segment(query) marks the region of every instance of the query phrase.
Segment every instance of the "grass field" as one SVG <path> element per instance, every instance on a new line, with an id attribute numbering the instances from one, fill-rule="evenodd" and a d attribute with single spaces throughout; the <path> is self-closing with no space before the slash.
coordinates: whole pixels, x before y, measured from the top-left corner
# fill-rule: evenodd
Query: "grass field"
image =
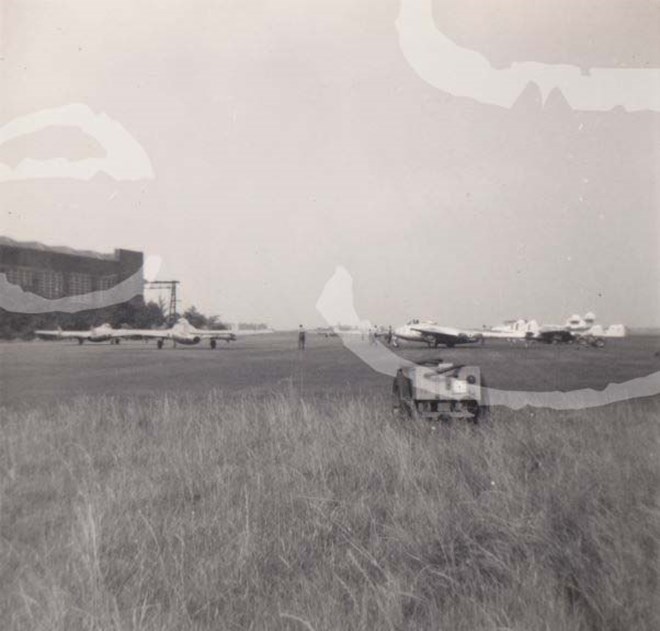
<path id="1" fill-rule="evenodd" d="M 89 629 L 146 630 L 218 629 L 510 629 L 611 630 L 660 628 L 658 568 L 659 514 L 660 399 L 647 399 L 595 410 L 560 414 L 540 410 L 517 412 L 497 409 L 477 429 L 459 424 L 433 429 L 393 420 L 383 393 L 303 396 L 292 380 L 277 392 L 247 391 L 233 396 L 217 389 L 204 394 L 100 395 L 6 408 L 2 417 L 0 449 L 0 629 Z"/>
<path id="2" fill-rule="evenodd" d="M 53 405 L 77 396 L 113 395 L 134 397 L 176 393 L 203 396 L 212 388 L 229 392 L 248 391 L 279 392 L 294 383 L 305 396 L 324 396 L 331 392 L 341 396 L 349 393 L 360 396 L 387 391 L 391 386 L 390 379 L 368 368 L 336 338 L 328 339 L 310 334 L 305 354 L 297 353 L 295 334 L 278 334 L 243 339 L 213 351 L 206 346 L 157 349 L 153 343 L 123 343 L 119 346 L 34 341 L 0 344 L 0 403 L 7 407 L 31 407 L 37 405 Z M 476 345 L 433 350 L 417 345 L 409 345 L 398 351 L 407 359 L 417 360 L 430 354 L 450 362 L 477 365 L 491 388 L 518 390 L 567 390 L 585 388 L 601 389 L 613 382 L 619 383 L 660 371 L 660 337 L 632 337 L 622 340 L 611 340 L 604 349 L 579 349 L 573 346 L 514 345 L 501 341 L 490 341 L 486 346 Z"/>
<path id="3" fill-rule="evenodd" d="M 604 408 L 560 414 L 548 411 L 495 409 L 479 428 L 403 425 L 389 413 L 390 379 L 367 368 L 337 340 L 311 337 L 305 355 L 295 351 L 295 337 L 280 333 L 211 351 L 206 348 L 156 349 L 152 344 L 81 346 L 58 343 L 20 343 L 0 345 L 0 629 L 112 629 L 121 630 L 236 629 L 655 629 L 660 627 L 658 568 L 660 463 L 660 399 L 637 400 Z M 479 365 L 491 386 L 538 390 L 600 387 L 658 371 L 658 337 L 619 340 L 598 351 L 500 344 L 437 351 L 447 361 Z M 400 352 L 410 360 L 430 354 L 428 349 L 409 347 Z"/>

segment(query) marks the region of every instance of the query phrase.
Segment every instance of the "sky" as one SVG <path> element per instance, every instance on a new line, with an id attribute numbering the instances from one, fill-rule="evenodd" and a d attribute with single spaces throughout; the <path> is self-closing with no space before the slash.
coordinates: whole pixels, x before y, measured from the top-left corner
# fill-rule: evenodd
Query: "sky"
<path id="1" fill-rule="evenodd" d="M 416 316 L 466 328 L 521 317 L 559 323 L 571 314 L 594 311 L 601 323 L 660 326 L 659 112 L 576 111 L 558 94 L 544 102 L 537 87 L 529 85 L 510 109 L 438 89 L 419 76 L 403 54 L 397 30 L 399 0 L 242 0 L 178 2 L 5 0 L 0 7 L 0 125 L 41 110 L 80 103 L 119 122 L 147 153 L 155 176 L 127 182 L 101 172 L 88 181 L 45 178 L 0 183 L 0 233 L 12 238 L 92 250 L 135 249 L 163 258 L 159 278 L 180 280 L 183 303 L 232 321 L 260 321 L 278 328 L 325 325 L 314 304 L 338 265 L 353 275 L 357 313 L 377 324 L 397 324 Z M 660 3 L 655 0 L 558 0 L 530 3 L 525 0 L 437 0 L 433 3 L 435 26 L 460 46 L 481 53 L 496 70 L 521 62 L 576 65 L 586 74 L 595 67 L 652 68 L 660 67 Z M 75 127 L 56 126 L 9 140 L 0 147 L 0 162 L 13 167 L 25 158 L 77 160 L 105 155 L 102 145 Z"/>

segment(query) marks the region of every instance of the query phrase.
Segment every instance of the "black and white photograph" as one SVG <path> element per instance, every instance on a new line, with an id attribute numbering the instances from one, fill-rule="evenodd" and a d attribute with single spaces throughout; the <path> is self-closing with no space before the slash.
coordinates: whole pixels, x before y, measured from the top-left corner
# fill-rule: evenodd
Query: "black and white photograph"
<path id="1" fill-rule="evenodd" d="M 660 629 L 660 4 L 659 0 L 6 0 L 0 3 L 0 628 L 4 631 L 651 631 Z"/>

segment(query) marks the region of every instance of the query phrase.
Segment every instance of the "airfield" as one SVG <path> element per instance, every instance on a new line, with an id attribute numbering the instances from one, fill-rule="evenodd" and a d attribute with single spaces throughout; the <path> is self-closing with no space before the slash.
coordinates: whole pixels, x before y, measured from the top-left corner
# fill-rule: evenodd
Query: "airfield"
<path id="1" fill-rule="evenodd" d="M 24 408 L 66 402 L 77 396 L 133 396 L 167 394 L 205 395 L 212 389 L 234 393 L 273 393 L 295 391 L 302 397 L 341 395 L 390 395 L 391 379 L 374 371 L 343 346 L 339 338 L 308 334 L 306 351 L 298 352 L 295 333 L 278 332 L 271 335 L 243 338 L 232 344 L 221 343 L 214 351 L 206 345 L 157 348 L 154 342 L 124 341 L 120 345 L 37 341 L 0 344 L 0 401 L 3 406 Z M 570 345 L 555 345 L 512 343 L 502 340 L 488 340 L 487 344 L 433 349 L 411 343 L 394 350 L 402 357 L 414 361 L 433 356 L 452 363 L 479 366 L 488 386 L 500 389 L 540 391 L 590 388 L 599 390 L 611 383 L 620 383 L 660 371 L 660 336 L 630 336 L 623 339 L 610 339 L 604 349 L 586 348 Z"/>
<path id="2" fill-rule="evenodd" d="M 213 629 L 457 629 L 515 628 L 580 630 L 657 629 L 657 505 L 660 396 L 571 411 L 494 408 L 478 426 L 462 423 L 435 426 L 398 420 L 390 411 L 391 378 L 373 371 L 335 337 L 308 336 L 306 351 L 298 351 L 295 332 L 242 338 L 232 344 L 156 348 L 156 344 L 133 341 L 118 345 L 37 341 L 0 344 L 0 504 L 0 532 L 6 542 L 0 565 L 0 619 L 1 629 L 131 629 L 135 631 Z M 442 358 L 445 362 L 478 365 L 487 384 L 499 389 L 540 390 L 599 388 L 659 371 L 660 337 L 630 337 L 611 341 L 602 349 L 495 341 L 450 349 L 407 345 L 396 351 L 405 359 Z"/>

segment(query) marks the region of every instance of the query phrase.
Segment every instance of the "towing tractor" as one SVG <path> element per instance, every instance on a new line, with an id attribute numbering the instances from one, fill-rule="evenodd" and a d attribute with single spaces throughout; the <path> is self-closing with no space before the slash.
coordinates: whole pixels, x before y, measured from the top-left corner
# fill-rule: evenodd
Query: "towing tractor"
<path id="1" fill-rule="evenodd" d="M 393 382 L 392 403 L 394 412 L 402 418 L 416 418 L 433 422 L 457 419 L 476 423 L 483 411 L 484 407 L 480 369 L 475 366 L 458 365 L 433 359 L 399 369 Z"/>

